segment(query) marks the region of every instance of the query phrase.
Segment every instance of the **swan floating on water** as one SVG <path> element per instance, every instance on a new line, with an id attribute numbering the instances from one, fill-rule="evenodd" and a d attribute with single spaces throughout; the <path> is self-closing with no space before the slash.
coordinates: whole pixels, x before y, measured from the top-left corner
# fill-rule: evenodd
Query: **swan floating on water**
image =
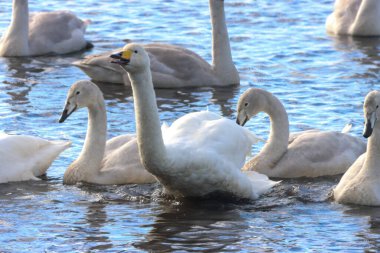
<path id="1" fill-rule="evenodd" d="M 239 75 L 233 62 L 231 52 L 227 28 L 225 21 L 224 4 L 224 0 L 209 0 L 212 29 L 212 63 L 211 65 L 194 52 L 181 47 L 167 44 L 148 44 L 143 46 L 150 58 L 152 78 L 154 87 L 159 88 L 172 88 L 185 87 L 208 86 L 219 86 L 238 85 L 240 81 Z M 109 55 L 122 50 L 120 48 L 110 52 L 106 52 L 99 55 L 90 55 L 86 59 L 72 63 L 81 69 L 94 81 L 98 81 L 124 84 L 130 86 L 130 82 L 127 78 L 123 80 L 124 71 L 114 64 L 109 62 Z"/>
<path id="2" fill-rule="evenodd" d="M 106 141 L 107 129 L 107 119 L 105 105 L 103 95 L 99 88 L 93 83 L 86 80 L 76 82 L 72 85 L 68 92 L 64 110 L 59 121 L 61 123 L 65 121 L 73 112 L 83 107 L 87 107 L 89 115 L 88 128 L 85 142 L 81 153 L 77 159 L 69 166 L 64 175 L 64 184 L 74 184 L 81 181 L 84 182 L 100 184 L 118 184 L 141 183 L 151 183 L 156 181 L 153 175 L 146 171 L 141 163 L 136 138 L 134 134 L 118 136 Z"/>
<path id="3" fill-rule="evenodd" d="M 0 56 L 33 56 L 49 54 L 64 54 L 81 50 L 92 45 L 84 39 L 84 35 L 86 28 L 90 21 L 83 21 L 75 16 L 72 12 L 68 11 L 38 12 L 29 14 L 28 5 L 28 0 L 13 0 L 12 15 L 11 24 L 3 35 L 0 41 Z"/>
<path id="4" fill-rule="evenodd" d="M 300 177 L 314 177 L 330 175 L 335 175 L 344 173 L 359 156 L 365 152 L 366 148 L 365 142 L 358 138 L 345 133 L 331 131 L 325 132 L 314 130 L 300 132 L 289 135 L 289 123 L 287 114 L 285 109 L 281 102 L 271 93 L 261 89 L 251 88 L 244 92 L 239 99 L 237 109 L 237 123 L 243 125 L 252 117 L 261 112 L 267 113 L 270 117 L 271 125 L 271 130 L 268 142 L 258 154 L 245 164 L 244 169 L 257 171 L 271 177 L 291 178 Z"/>
<path id="5" fill-rule="evenodd" d="M 379 182 L 380 178 L 380 125 L 378 121 L 380 118 L 380 111 L 379 107 L 380 103 L 380 91 L 371 91 L 366 97 L 363 108 L 364 109 L 365 125 L 363 136 L 368 139 L 367 152 L 361 155 L 352 165 L 343 176 L 338 184 L 333 191 L 334 197 L 337 202 L 349 204 L 354 204 L 374 206 L 380 206 L 380 186 Z"/>
<path id="6" fill-rule="evenodd" d="M 333 13 L 329 15 L 326 21 L 326 28 L 327 32 L 338 35 L 368 36 L 380 36 L 380 0 L 336 0 L 334 5 L 334 9 Z"/>
<path id="7" fill-rule="evenodd" d="M 44 175 L 58 155 L 65 150 L 71 145 L 71 142 L 63 141 L 49 141 L 38 137 L 23 135 L 9 135 L 4 133 L 0 133 L 0 183 L 4 183 L 17 181 L 34 180 L 40 180 L 37 177 Z"/>
<path id="8" fill-rule="evenodd" d="M 137 141 L 139 147 L 141 160 L 147 170 L 153 174 L 163 185 L 167 193 L 181 197 L 204 197 L 213 194 L 231 195 L 240 198 L 255 199 L 268 190 L 277 183 L 268 179 L 268 177 L 252 171 L 245 173 L 241 171 L 246 156 L 250 151 L 252 145 L 259 140 L 254 134 L 230 120 L 208 111 L 189 113 L 174 121 L 172 125 L 161 131 L 159 118 L 155 95 L 149 63 L 149 56 L 142 46 L 135 44 L 129 44 L 119 53 L 111 56 L 117 64 L 127 71 L 131 82 L 135 106 Z"/>

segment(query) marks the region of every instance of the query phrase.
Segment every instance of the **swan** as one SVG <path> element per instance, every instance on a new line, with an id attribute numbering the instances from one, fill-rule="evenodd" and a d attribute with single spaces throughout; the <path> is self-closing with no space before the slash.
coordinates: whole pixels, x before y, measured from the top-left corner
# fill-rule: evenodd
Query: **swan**
<path id="1" fill-rule="evenodd" d="M 63 54 L 78 51 L 92 45 L 84 39 L 84 33 L 89 21 L 83 21 L 78 18 L 72 13 L 68 11 L 41 12 L 29 14 L 28 5 L 28 0 L 13 0 L 12 20 L 10 25 L 7 30 L 3 35 L 0 41 L 0 56 L 32 56 L 43 55 L 51 53 L 58 54 Z"/>
<path id="2" fill-rule="evenodd" d="M 89 117 L 87 134 L 83 148 L 79 156 L 67 169 L 64 175 L 64 184 L 74 184 L 81 181 L 90 183 L 101 184 L 151 183 L 156 181 L 152 174 L 146 171 L 141 163 L 138 151 L 137 143 L 135 135 L 131 134 L 118 136 L 106 141 L 107 129 L 107 121 L 105 105 L 103 95 L 99 88 L 92 82 L 86 80 L 82 80 L 73 84 L 69 90 L 67 96 L 66 103 L 59 122 L 62 123 L 74 112 L 78 109 L 84 107 L 88 108 Z"/>
<path id="3" fill-rule="evenodd" d="M 258 154 L 245 164 L 244 169 L 257 171 L 271 177 L 291 178 L 300 177 L 314 177 L 330 175 L 343 174 L 358 157 L 365 152 L 366 148 L 365 142 L 358 138 L 342 133 L 332 131 L 326 132 L 315 130 L 304 131 L 293 134 L 289 136 L 289 123 L 286 111 L 279 99 L 269 92 L 256 88 L 250 88 L 242 94 L 238 101 L 237 110 L 237 123 L 243 125 L 252 117 L 261 112 L 265 112 L 270 116 L 271 126 L 271 130 L 268 142 Z"/>
<path id="4" fill-rule="evenodd" d="M 336 0 L 334 5 L 334 9 L 333 13 L 329 15 L 326 21 L 326 28 L 327 32 L 338 35 L 368 36 L 380 36 L 380 1 L 376 0 Z"/>
<path id="5" fill-rule="evenodd" d="M 122 52 L 112 55 L 113 61 L 127 71 L 130 79 L 133 93 L 136 119 L 137 137 L 141 160 L 147 170 L 153 174 L 163 185 L 167 193 L 179 197 L 207 197 L 211 194 L 219 194 L 248 199 L 255 199 L 268 190 L 277 183 L 256 172 L 244 173 L 240 170 L 245 160 L 246 154 L 250 152 L 251 146 L 259 140 L 254 134 L 230 120 L 208 111 L 189 113 L 174 121 L 172 125 L 165 128 L 161 131 L 158 111 L 151 73 L 149 56 L 142 46 L 135 44 L 129 44 L 124 47 Z"/>
<path id="6" fill-rule="evenodd" d="M 380 173 L 380 123 L 377 121 L 380 117 L 380 109 L 378 109 L 380 104 L 380 91 L 371 91 L 366 97 L 363 108 L 364 109 L 365 125 L 363 136 L 368 139 L 367 152 L 361 155 L 351 166 L 343 176 L 338 184 L 333 191 L 334 199 L 338 202 L 342 203 L 375 206 L 380 206 L 380 187 L 379 183 Z"/>
<path id="7" fill-rule="evenodd" d="M 143 46 L 150 58 L 152 77 L 155 88 L 168 88 L 210 86 L 217 86 L 238 85 L 240 82 L 239 75 L 233 62 L 231 52 L 227 28 L 225 21 L 224 4 L 224 0 L 209 0 L 212 29 L 212 63 L 211 65 L 204 60 L 196 53 L 182 47 L 166 44 L 148 44 Z M 130 86 L 130 80 L 121 78 L 125 72 L 117 66 L 109 62 L 109 55 L 122 50 L 120 48 L 110 52 L 106 52 L 99 55 L 92 55 L 81 61 L 74 62 L 73 64 L 81 69 L 93 80 L 98 81 L 124 84 Z"/>
<path id="8" fill-rule="evenodd" d="M 43 176 L 57 156 L 71 145 L 71 142 L 63 141 L 50 141 L 37 137 L 25 135 L 9 135 L 4 133 L 0 133 L 0 183 L 30 180 L 39 180 L 38 176 Z"/>

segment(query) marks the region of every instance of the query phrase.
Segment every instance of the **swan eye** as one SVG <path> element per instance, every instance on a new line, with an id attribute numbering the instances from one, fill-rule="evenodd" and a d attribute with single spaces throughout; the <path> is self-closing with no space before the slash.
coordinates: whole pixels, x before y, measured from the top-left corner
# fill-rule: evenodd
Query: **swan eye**
<path id="1" fill-rule="evenodd" d="M 77 90 L 76 95 L 79 95 L 80 93 L 80 91 L 78 91 Z"/>
<path id="2" fill-rule="evenodd" d="M 246 108 L 248 106 L 248 102 L 247 101 L 244 105 Z"/>
<path id="3" fill-rule="evenodd" d="M 139 52 L 136 50 L 133 52 L 137 54 Z"/>
<path id="4" fill-rule="evenodd" d="M 379 106 L 378 104 L 376 107 L 376 110 Z"/>

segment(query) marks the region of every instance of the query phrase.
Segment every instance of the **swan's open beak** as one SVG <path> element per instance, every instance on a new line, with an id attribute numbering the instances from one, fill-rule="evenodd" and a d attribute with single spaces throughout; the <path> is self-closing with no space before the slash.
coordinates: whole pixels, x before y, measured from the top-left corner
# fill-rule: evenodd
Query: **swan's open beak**
<path id="1" fill-rule="evenodd" d="M 113 63 L 121 65 L 128 65 L 129 61 L 130 62 L 131 53 L 128 49 L 127 51 L 125 51 L 117 53 L 110 55 L 110 59 L 111 58 L 116 60 L 111 60 L 111 63 Z"/>
<path id="2" fill-rule="evenodd" d="M 367 138 L 371 136 L 372 133 L 377 119 L 376 118 L 376 111 L 375 111 L 371 113 L 370 117 L 367 117 L 366 120 L 364 129 L 363 133 L 363 137 Z"/>
<path id="3" fill-rule="evenodd" d="M 59 120 L 59 123 L 63 123 L 77 108 L 77 106 L 76 106 L 72 109 L 70 110 L 68 109 L 69 105 L 66 105 L 63 111 Z"/>

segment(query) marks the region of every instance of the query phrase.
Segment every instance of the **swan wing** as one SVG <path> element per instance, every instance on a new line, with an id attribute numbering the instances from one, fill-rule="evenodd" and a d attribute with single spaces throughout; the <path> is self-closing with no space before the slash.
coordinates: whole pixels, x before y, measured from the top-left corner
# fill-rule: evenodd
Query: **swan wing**
<path id="1" fill-rule="evenodd" d="M 106 150 L 108 150 L 103 159 L 100 172 L 93 181 L 102 184 L 121 184 L 134 183 L 138 184 L 145 183 L 151 183 L 156 181 L 155 177 L 147 171 L 142 164 L 137 143 L 137 138 L 133 135 L 124 135 L 122 136 L 116 137 L 107 142 Z M 110 145 L 114 147 L 111 150 L 108 146 Z"/>

